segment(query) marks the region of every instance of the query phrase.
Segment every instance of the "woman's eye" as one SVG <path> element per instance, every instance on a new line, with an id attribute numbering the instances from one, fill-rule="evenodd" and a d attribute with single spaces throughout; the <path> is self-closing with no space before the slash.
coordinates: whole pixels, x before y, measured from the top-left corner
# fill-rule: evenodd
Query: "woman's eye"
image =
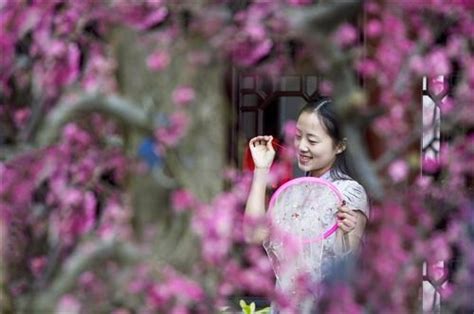
<path id="1" fill-rule="evenodd" d="M 313 141 L 309 141 L 310 144 L 313 145 L 317 144 L 319 142 Z"/>

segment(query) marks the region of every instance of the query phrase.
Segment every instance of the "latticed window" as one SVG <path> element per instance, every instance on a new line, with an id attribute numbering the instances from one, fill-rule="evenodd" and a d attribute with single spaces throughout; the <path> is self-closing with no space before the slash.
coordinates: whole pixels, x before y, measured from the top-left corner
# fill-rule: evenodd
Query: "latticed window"
<path id="1" fill-rule="evenodd" d="M 320 96 L 320 86 L 322 79 L 316 75 L 291 75 L 281 76 L 277 78 L 266 78 L 255 74 L 241 73 L 234 71 L 233 76 L 233 104 L 235 113 L 233 130 L 231 154 L 233 159 L 238 165 L 242 165 L 243 152 L 249 139 L 257 135 L 267 134 L 272 135 L 276 138 L 281 138 L 284 123 L 289 120 L 296 120 L 299 111 L 305 103 Z M 239 137 L 244 143 L 236 141 Z"/>
<path id="2" fill-rule="evenodd" d="M 423 87 L 422 110 L 423 110 L 422 121 L 423 132 L 422 135 L 422 160 L 431 159 L 436 161 L 440 158 L 441 136 L 441 103 L 446 100 L 449 90 L 449 82 L 443 77 L 439 77 L 432 79 L 425 78 L 423 80 Z M 441 312 L 442 306 L 441 291 L 448 283 L 449 266 L 448 261 L 439 261 L 435 263 L 424 263 L 423 268 L 422 303 L 424 312 L 437 313 Z M 425 172 L 423 170 L 423 175 L 434 175 Z"/>

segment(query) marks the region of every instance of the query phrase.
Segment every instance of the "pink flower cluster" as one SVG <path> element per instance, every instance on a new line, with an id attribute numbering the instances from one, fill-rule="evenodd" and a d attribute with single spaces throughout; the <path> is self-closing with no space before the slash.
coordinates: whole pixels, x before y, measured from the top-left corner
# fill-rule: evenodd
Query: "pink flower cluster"
<path id="1" fill-rule="evenodd" d="M 175 147 L 182 138 L 186 133 L 189 127 L 191 122 L 189 116 L 185 112 L 181 111 L 176 111 L 170 115 L 165 125 L 158 126 L 154 134 L 159 144 L 163 145 L 166 147 Z"/>
<path id="2" fill-rule="evenodd" d="M 175 212 L 178 213 L 184 212 L 185 210 L 189 210 L 193 208 L 198 205 L 197 201 L 190 191 L 183 189 L 179 189 L 181 190 L 176 190 L 172 192 L 171 199 L 171 205 Z"/>
<path id="3" fill-rule="evenodd" d="M 167 67 L 170 63 L 171 60 L 169 55 L 166 51 L 160 50 L 158 50 L 153 53 L 147 58 L 147 65 L 151 70 L 156 71 L 161 71 L 167 68 Z"/>
<path id="4" fill-rule="evenodd" d="M 85 65 L 89 68 L 89 62 L 84 53 L 86 49 L 91 48 L 91 62 L 95 62 L 93 50 L 102 45 L 94 41 L 101 36 L 105 24 L 109 23 L 114 18 L 108 12 L 105 5 L 97 6 L 95 1 L 86 0 L 80 3 L 70 2 L 66 3 L 58 10 L 53 2 L 36 1 L 25 5 L 19 2 L 7 2 L 0 11 L 1 28 L 0 43 L 2 47 L 2 59 L 0 75 L 0 87 L 6 95 L 10 95 L 11 91 L 7 81 L 12 80 L 25 87 L 33 82 L 41 89 L 46 97 L 56 98 L 63 89 L 82 79 L 81 74 Z M 14 46 L 21 47 L 21 53 L 15 53 Z M 109 71 L 108 80 L 112 82 Z M 91 79 L 89 75 L 87 80 Z"/>
<path id="5" fill-rule="evenodd" d="M 271 35 L 272 29 L 278 30 L 283 33 L 285 30 L 284 22 L 278 14 L 278 8 L 274 3 L 268 2 L 256 3 L 249 6 L 247 10 L 238 12 L 235 17 L 236 26 L 227 29 L 228 35 L 233 34 L 224 45 L 234 63 L 243 67 L 248 67 L 257 64 L 265 58 L 269 56 L 276 44 Z"/>
<path id="6" fill-rule="evenodd" d="M 340 46 L 343 47 L 351 46 L 352 45 L 356 42 L 358 34 L 357 33 L 357 29 L 353 26 L 347 23 L 346 23 L 344 24 L 343 24 L 338 28 L 333 36 L 333 41 Z"/>
<path id="7" fill-rule="evenodd" d="M 137 2 L 119 1 L 114 3 L 112 9 L 117 11 L 120 19 L 127 24 L 141 31 L 146 31 L 158 26 L 168 18 L 169 14 L 169 10 L 163 1 L 151 1 Z"/>
<path id="8" fill-rule="evenodd" d="M 172 308 L 174 309 L 171 313 L 188 313 L 188 305 L 191 303 L 197 303 L 203 300 L 204 297 L 204 293 L 200 285 L 187 277 L 179 274 L 172 267 L 167 267 L 161 270 L 163 277 L 162 281 L 160 283 L 152 284 L 147 290 L 147 302 L 150 306 L 152 308 L 156 310 L 164 310 Z"/>
<path id="9" fill-rule="evenodd" d="M 196 95 L 194 90 L 193 88 L 189 86 L 182 85 L 175 88 L 172 93 L 172 97 L 173 103 L 174 103 L 179 107 L 185 107 L 192 103 L 195 99 Z"/>

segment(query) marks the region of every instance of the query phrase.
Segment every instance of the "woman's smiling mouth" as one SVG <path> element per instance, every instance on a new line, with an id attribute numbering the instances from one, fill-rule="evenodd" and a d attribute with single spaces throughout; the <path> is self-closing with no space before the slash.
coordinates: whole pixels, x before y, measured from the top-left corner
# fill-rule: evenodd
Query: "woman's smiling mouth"
<path id="1" fill-rule="evenodd" d="M 305 155 L 299 154 L 298 157 L 299 161 L 301 164 L 305 164 L 309 162 L 309 161 L 313 158 L 307 155 Z"/>

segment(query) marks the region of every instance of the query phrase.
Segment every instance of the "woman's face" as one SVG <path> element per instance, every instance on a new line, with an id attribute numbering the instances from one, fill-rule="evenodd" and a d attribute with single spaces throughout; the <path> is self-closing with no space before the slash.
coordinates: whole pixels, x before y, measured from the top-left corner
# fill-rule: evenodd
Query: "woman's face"
<path id="1" fill-rule="evenodd" d="M 299 117 L 296 126 L 297 129 L 294 144 L 298 154 L 297 157 L 299 167 L 302 171 L 309 172 L 313 176 L 320 176 L 330 169 L 335 161 L 337 154 L 343 151 L 343 147 L 337 147 L 332 139 L 329 135 L 317 114 L 309 112 L 303 112 Z"/>

